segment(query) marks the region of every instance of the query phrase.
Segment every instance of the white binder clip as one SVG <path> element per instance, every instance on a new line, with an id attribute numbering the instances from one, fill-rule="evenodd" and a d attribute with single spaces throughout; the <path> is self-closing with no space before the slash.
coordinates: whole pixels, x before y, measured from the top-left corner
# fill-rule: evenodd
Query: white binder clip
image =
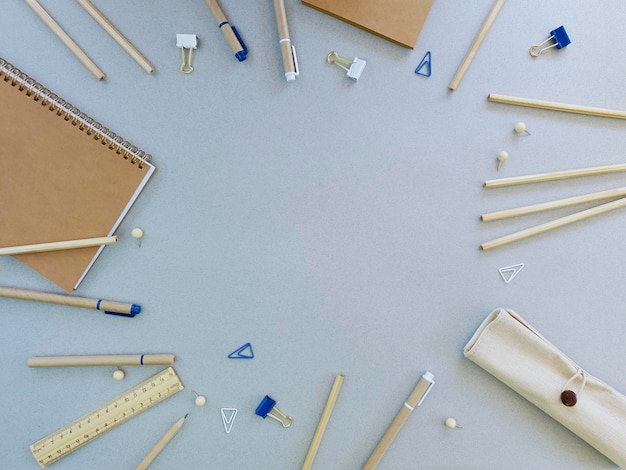
<path id="1" fill-rule="evenodd" d="M 197 49 L 198 39 L 196 35 L 190 34 L 176 34 L 177 42 L 177 47 L 181 48 L 182 54 L 182 64 L 179 69 L 185 74 L 189 74 L 193 72 L 192 59 L 193 49 Z M 188 49 L 188 54 L 185 53 L 185 49 Z"/>
<path id="2" fill-rule="evenodd" d="M 337 65 L 346 71 L 349 78 L 355 81 L 359 79 L 363 71 L 366 64 L 366 61 L 357 57 L 351 61 L 348 59 L 339 55 L 334 51 L 332 51 L 328 54 L 327 59 L 328 63 Z"/>

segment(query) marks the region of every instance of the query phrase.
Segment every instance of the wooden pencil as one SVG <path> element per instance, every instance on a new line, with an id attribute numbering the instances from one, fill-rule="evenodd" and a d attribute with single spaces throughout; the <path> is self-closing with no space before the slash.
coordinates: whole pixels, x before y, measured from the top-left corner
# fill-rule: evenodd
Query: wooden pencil
<path id="1" fill-rule="evenodd" d="M 70 50 L 88 69 L 98 80 L 104 79 L 105 75 L 98 67 L 76 43 L 71 38 L 36 0 L 26 0 L 26 2 L 45 23 Z"/>
<path id="2" fill-rule="evenodd" d="M 153 461 L 181 429 L 186 420 L 188 415 L 186 415 L 173 424 L 170 428 L 160 439 L 153 448 L 144 458 L 140 463 L 134 470 L 146 470 Z"/>
<path id="3" fill-rule="evenodd" d="M 494 188 L 533 183 L 551 181 L 579 177 L 592 176 L 611 173 L 626 172 L 626 164 L 613 164 L 602 166 L 592 167 L 577 169 L 551 172 L 520 176 L 488 180 L 484 184 L 484 188 Z"/>
<path id="4" fill-rule="evenodd" d="M 322 438 L 327 426 L 343 383 L 344 376 L 340 374 L 336 375 L 336 376 L 318 424 L 301 470 L 309 470 L 312 466 L 321 442 Z"/>
<path id="5" fill-rule="evenodd" d="M 0 248 L 0 255 L 14 255 L 63 250 L 74 249 L 104 245 L 108 245 L 117 243 L 118 239 L 115 235 L 110 237 L 100 237 L 84 239 L 65 241 L 43 243 Z"/>
<path id="6" fill-rule="evenodd" d="M 103 28 L 147 73 L 151 73 L 154 71 L 154 67 L 135 47 L 127 38 L 123 36 L 111 22 L 88 0 L 77 0 L 78 2 Z"/>
<path id="7" fill-rule="evenodd" d="M 479 48 L 496 18 L 505 1 L 503 0 L 496 0 L 493 5 L 481 28 L 472 43 L 449 85 L 449 89 L 454 91 L 458 86 L 474 58 Z"/>
<path id="8" fill-rule="evenodd" d="M 580 114 L 621 119 L 626 119 L 626 111 L 587 106 L 559 103 L 555 102 L 509 96 L 505 95 L 490 93 L 488 96 L 488 101 L 498 103 L 559 111 Z"/>
<path id="9" fill-rule="evenodd" d="M 485 251 L 505 245 L 558 228 L 567 225 L 584 220 L 593 216 L 601 214 L 626 206 L 626 197 L 614 201 L 600 205 L 590 209 L 578 212 L 574 214 L 564 217 L 536 226 L 484 243 L 479 247 Z"/>
<path id="10" fill-rule="evenodd" d="M 481 220 L 485 222 L 493 221 L 520 216 L 527 215 L 583 203 L 592 202 L 599 200 L 626 196 L 626 187 L 619 188 L 582 195 L 548 202 L 531 205 L 510 209 L 488 213 L 481 215 Z"/>

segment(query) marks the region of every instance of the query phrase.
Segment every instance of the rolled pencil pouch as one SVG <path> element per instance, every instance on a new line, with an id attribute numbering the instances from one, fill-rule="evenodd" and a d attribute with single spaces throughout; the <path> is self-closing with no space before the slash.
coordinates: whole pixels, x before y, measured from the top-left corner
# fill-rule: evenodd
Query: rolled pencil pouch
<path id="1" fill-rule="evenodd" d="M 621 467 L 626 469 L 626 397 L 608 385 L 586 372 L 557 348 L 512 310 L 499 308 L 488 315 L 464 348 L 464 355 L 563 425 Z"/>

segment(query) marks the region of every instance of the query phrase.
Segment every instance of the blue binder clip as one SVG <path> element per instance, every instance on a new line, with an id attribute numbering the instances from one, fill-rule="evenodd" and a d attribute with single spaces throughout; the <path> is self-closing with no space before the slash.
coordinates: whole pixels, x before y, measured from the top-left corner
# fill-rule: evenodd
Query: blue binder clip
<path id="1" fill-rule="evenodd" d="M 415 73 L 426 77 L 430 77 L 431 75 L 431 53 L 429 50 L 424 56 L 419 64 L 415 70 Z M 423 71 L 424 67 L 427 71 Z"/>
<path id="2" fill-rule="evenodd" d="M 279 422 L 285 428 L 289 428 L 292 424 L 293 420 L 291 417 L 286 415 L 277 408 L 275 406 L 277 402 L 267 395 L 266 395 L 256 409 L 255 414 L 264 418 L 269 417 Z M 275 416 L 270 412 L 275 412 L 280 416 Z"/>
<path id="3" fill-rule="evenodd" d="M 544 50 L 555 47 L 558 49 L 565 47 L 571 43 L 571 41 L 564 27 L 565 26 L 561 26 L 550 32 L 550 37 L 538 45 L 533 45 L 530 49 L 530 55 L 534 57 L 538 57 Z M 550 40 L 554 40 L 554 43 L 546 47 L 542 48 L 540 47 Z"/>

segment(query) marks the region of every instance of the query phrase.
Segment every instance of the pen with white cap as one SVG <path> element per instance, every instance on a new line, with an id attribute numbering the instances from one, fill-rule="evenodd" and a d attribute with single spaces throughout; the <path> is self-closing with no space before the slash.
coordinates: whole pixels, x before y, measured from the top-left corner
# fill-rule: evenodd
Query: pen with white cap
<path id="1" fill-rule="evenodd" d="M 299 70 L 295 48 L 291 43 L 287 22 L 285 8 L 283 0 L 273 0 L 279 37 L 279 41 L 283 62 L 286 81 L 294 81 L 299 74 Z"/>
<path id="2" fill-rule="evenodd" d="M 420 405 L 434 384 L 434 378 L 433 374 L 427 371 L 422 376 L 413 390 L 403 405 L 400 409 L 373 451 L 361 470 L 374 470 L 395 438 L 398 433 L 405 423 L 409 416 L 416 407 Z"/>

